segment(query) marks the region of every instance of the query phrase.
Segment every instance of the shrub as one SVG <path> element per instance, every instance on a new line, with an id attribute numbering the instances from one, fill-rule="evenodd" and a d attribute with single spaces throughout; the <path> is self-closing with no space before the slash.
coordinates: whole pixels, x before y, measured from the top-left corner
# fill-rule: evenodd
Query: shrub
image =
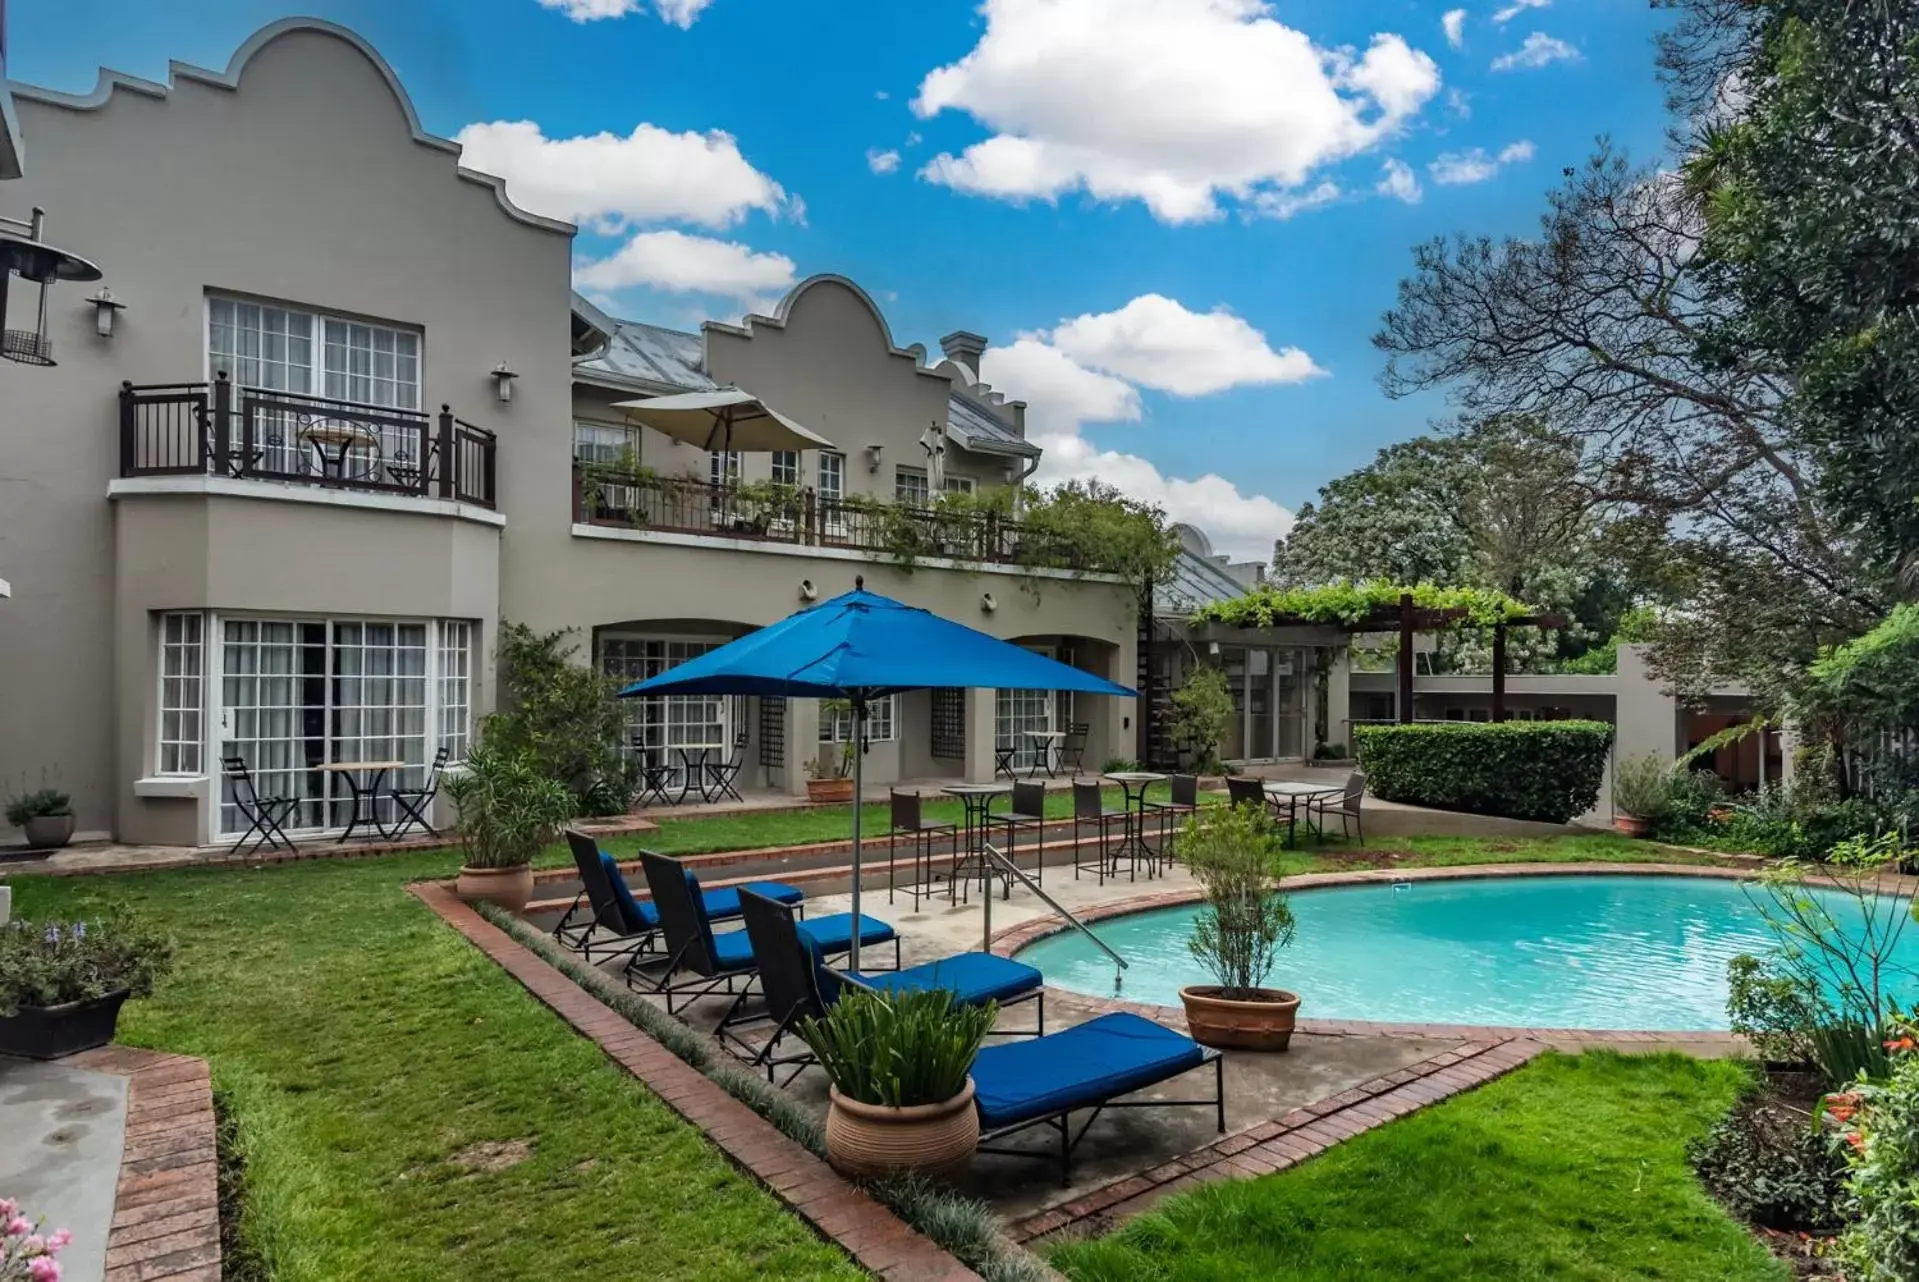
<path id="1" fill-rule="evenodd" d="M 961 1006 L 950 990 L 930 988 L 892 995 L 874 992 L 848 992 L 821 1018 L 803 1020 L 798 1030 L 841 1095 L 858 1102 L 893 1107 L 941 1103 L 951 1099 L 963 1089 L 974 1058 L 997 1016 L 997 1005 Z"/>
<path id="2" fill-rule="evenodd" d="M 523 624 L 503 623 L 496 651 L 502 691 L 501 710 L 486 719 L 484 733 L 492 746 L 528 759 L 539 773 L 564 785 L 576 799 L 576 813 L 597 814 L 623 813 L 631 802 L 632 784 L 620 748 L 626 725 L 626 710 L 614 697 L 623 683 L 573 659 L 578 647 L 567 643 L 565 630 L 539 635 Z"/>
<path id="3" fill-rule="evenodd" d="M 1831 1013 L 1819 994 L 1807 991 L 1802 984 L 1751 955 L 1738 955 L 1728 963 L 1729 996 L 1727 1005 L 1730 1029 L 1750 1040 L 1763 1063 L 1801 1066 L 1816 1061 L 1811 1031 Z"/>
<path id="4" fill-rule="evenodd" d="M 1296 924 L 1285 896 L 1271 883 L 1271 873 L 1281 849 L 1278 830 L 1261 805 L 1213 807 L 1188 819 L 1179 842 L 1181 857 L 1207 896 L 1197 917 L 1188 944 L 1190 952 L 1218 982 L 1221 998 L 1248 1001 L 1264 986 L 1281 950 L 1291 943 Z"/>
<path id="5" fill-rule="evenodd" d="M 1687 1157 L 1703 1183 L 1733 1213 L 1754 1224 L 1786 1231 L 1830 1231 L 1843 1224 L 1841 1209 L 1845 1196 L 1846 1159 L 1836 1137 L 1810 1121 L 1804 1112 L 1777 1104 L 1756 1091 L 1743 1099 L 1705 1135 L 1688 1143 Z"/>
<path id="6" fill-rule="evenodd" d="M 72 814 L 70 796 L 66 792 L 51 788 L 44 788 L 13 798 L 4 809 L 7 823 L 15 827 L 23 827 L 32 819 L 49 816 L 63 816 Z"/>
<path id="7" fill-rule="evenodd" d="M 1563 824 L 1595 806 L 1612 735 L 1612 727 L 1600 722 L 1559 721 L 1555 722 L 1447 723 L 1356 727 L 1356 748 L 1371 792 L 1383 800 Z"/>
<path id="8" fill-rule="evenodd" d="M 1842 1239 L 1841 1254 L 1847 1266 L 1847 1277 L 1862 1282 L 1902 1282 L 1919 1276 L 1919 1054 L 1913 1051 L 1913 1033 L 1909 1030 L 1891 1044 L 1899 1049 L 1886 1082 L 1860 1084 L 1849 1096 L 1829 1098 L 1828 1106 L 1841 1126 L 1852 1123 L 1854 1128 L 1846 1133 L 1850 1171 L 1848 1188 L 1854 1200 L 1852 1223 Z"/>
<path id="9" fill-rule="evenodd" d="M 171 964 L 172 941 L 123 915 L 89 920 L 15 921 L 0 929 L 0 1018 L 15 1015 L 22 1006 L 45 1007 L 99 998 L 124 989 L 135 997 L 147 995 Z"/>
<path id="10" fill-rule="evenodd" d="M 447 775 L 442 785 L 459 809 L 458 835 L 467 867 L 491 869 L 512 868 L 529 863 L 548 844 L 554 841 L 575 812 L 575 799 L 563 784 L 542 774 L 530 756 L 501 749 L 485 739 L 470 752 L 464 770 Z"/>
<path id="11" fill-rule="evenodd" d="M 1170 727 L 1177 739 L 1191 745 L 1196 757 L 1195 768 L 1201 773 L 1217 773 L 1219 766 L 1218 750 L 1234 713 L 1232 696 L 1225 674 L 1219 668 L 1203 665 L 1190 672 L 1182 686 L 1170 696 L 1175 709 Z"/>
<path id="12" fill-rule="evenodd" d="M 1621 760 L 1616 766 L 1613 783 L 1613 799 L 1616 810 L 1654 825 L 1665 820 L 1673 808 L 1675 775 L 1672 763 L 1659 753 L 1649 752 Z"/>

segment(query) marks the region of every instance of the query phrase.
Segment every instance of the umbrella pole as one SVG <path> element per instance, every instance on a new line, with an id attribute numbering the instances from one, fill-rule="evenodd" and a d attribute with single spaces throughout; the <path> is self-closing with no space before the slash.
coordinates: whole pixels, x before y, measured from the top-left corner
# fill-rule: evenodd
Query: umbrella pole
<path id="1" fill-rule="evenodd" d="M 862 842 L 864 734 L 866 713 L 866 702 L 863 696 L 856 694 L 851 698 L 854 742 L 851 912 L 854 918 L 851 942 L 849 970 L 859 971 L 860 963 Z"/>

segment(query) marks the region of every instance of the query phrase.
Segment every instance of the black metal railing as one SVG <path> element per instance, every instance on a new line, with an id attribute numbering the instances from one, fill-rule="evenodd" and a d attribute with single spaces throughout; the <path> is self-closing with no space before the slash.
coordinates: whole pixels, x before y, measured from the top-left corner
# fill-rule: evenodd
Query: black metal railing
<path id="1" fill-rule="evenodd" d="M 148 385 L 121 384 L 119 412 L 121 471 L 123 477 L 193 474 L 266 480 L 461 501 L 495 507 L 496 439 L 493 433 L 457 418 L 444 404 L 438 414 L 277 391 L 236 387 L 223 372 L 211 383 Z"/>
<path id="2" fill-rule="evenodd" d="M 574 519 L 582 524 L 867 551 L 906 561 L 940 558 L 962 561 L 1090 571 L 1106 570 L 1078 544 L 985 507 L 949 507 L 888 503 L 868 498 L 823 496 L 813 489 L 759 482 L 715 484 L 695 477 L 665 477 L 649 472 L 575 461 L 574 474 Z"/>

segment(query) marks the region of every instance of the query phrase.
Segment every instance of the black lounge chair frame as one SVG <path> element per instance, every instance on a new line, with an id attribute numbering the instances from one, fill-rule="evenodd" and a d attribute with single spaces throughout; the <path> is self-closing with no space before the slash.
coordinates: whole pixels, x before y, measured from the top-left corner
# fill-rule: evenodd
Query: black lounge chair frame
<path id="1" fill-rule="evenodd" d="M 597 964 L 630 954 L 638 956 L 655 950 L 661 929 L 630 920 L 601 864 L 599 847 L 591 836 L 570 828 L 565 833 L 584 887 L 551 932 L 555 941 L 580 953 L 587 962 Z M 602 933 L 612 937 L 610 941 L 600 939 Z M 596 957 L 594 949 L 605 948 Z"/>
<path id="2" fill-rule="evenodd" d="M 977 1152 L 1001 1156 L 1058 1161 L 1062 1187 L 1070 1187 L 1070 1162 L 1079 1142 L 1102 1113 L 1108 1109 L 1206 1106 L 1216 1109 L 1218 1134 L 1226 1131 L 1223 1072 L 1224 1055 L 1216 1049 L 1204 1048 L 1202 1062 L 1182 1071 L 1187 1074 L 1210 1066 L 1214 1069 L 1215 1093 L 1211 1099 L 1153 1100 L 1110 1099 L 1090 1106 L 1090 1113 L 1075 1133 L 1071 1126 L 1071 1110 L 1031 1119 L 982 1132 Z M 997 1141 L 1040 1126 L 1058 1134 L 1058 1150 L 1039 1150 L 988 1146 L 989 1141 Z M 1158 1083 L 1148 1083 L 1127 1093 L 1132 1094 Z"/>

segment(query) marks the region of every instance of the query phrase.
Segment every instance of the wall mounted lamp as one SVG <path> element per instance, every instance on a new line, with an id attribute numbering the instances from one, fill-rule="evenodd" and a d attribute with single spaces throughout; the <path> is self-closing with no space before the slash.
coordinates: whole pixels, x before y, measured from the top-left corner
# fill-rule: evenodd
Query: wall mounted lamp
<path id="1" fill-rule="evenodd" d="M 96 308 L 96 331 L 102 337 L 110 337 L 113 330 L 115 312 L 125 309 L 125 304 L 114 299 L 109 289 L 104 286 L 87 300 Z"/>
<path id="2" fill-rule="evenodd" d="M 504 361 L 495 366 L 490 375 L 495 379 L 497 399 L 503 403 L 511 402 L 513 394 L 513 382 L 518 376 Z"/>

